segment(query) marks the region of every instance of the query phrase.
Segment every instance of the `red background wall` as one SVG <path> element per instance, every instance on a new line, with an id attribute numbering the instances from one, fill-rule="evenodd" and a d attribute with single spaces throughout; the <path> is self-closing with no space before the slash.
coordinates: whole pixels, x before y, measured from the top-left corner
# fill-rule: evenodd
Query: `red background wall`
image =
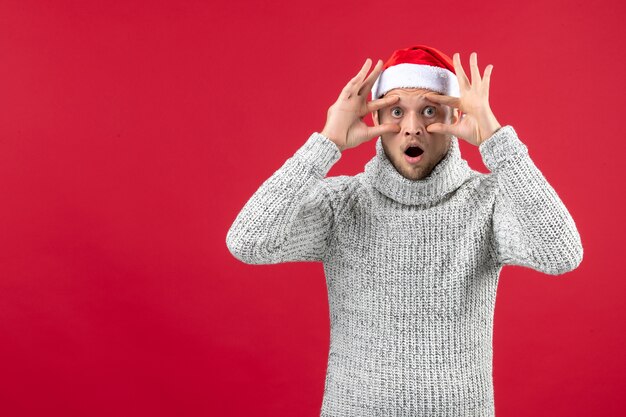
<path id="1" fill-rule="evenodd" d="M 312 2 L 90 1 L 46 1 L 4 0 L 0 4 L 0 286 L 0 416 L 317 416 L 321 405 L 329 339 L 328 307 L 322 265 L 307 262 L 255 267 L 238 262 L 225 246 L 226 231 L 250 195 L 315 131 L 323 128 L 327 109 L 367 57 L 386 60 L 394 49 L 417 43 L 430 44 L 451 55 L 458 51 L 467 70 L 470 52 L 477 51 L 480 70 L 493 63 L 490 103 L 501 124 L 513 124 L 537 165 L 557 191 L 577 222 L 586 253 L 579 269 L 557 278 L 519 267 L 503 268 L 496 307 L 494 350 L 496 410 L 498 416 L 623 416 L 626 381 L 625 333 L 624 214 L 624 6 L 618 2 L 547 1 L 507 4 L 497 1 L 473 2 Z M 374 154 L 374 141 L 346 152 L 328 175 L 357 174 Z M 486 172 L 477 149 L 462 141 L 462 153 L 473 168 Z"/>

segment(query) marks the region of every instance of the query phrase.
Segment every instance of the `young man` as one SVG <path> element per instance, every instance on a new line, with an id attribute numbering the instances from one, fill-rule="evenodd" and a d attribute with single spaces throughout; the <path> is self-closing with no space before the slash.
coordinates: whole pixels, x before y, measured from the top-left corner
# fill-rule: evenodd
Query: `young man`
<path id="1" fill-rule="evenodd" d="M 233 256 L 248 264 L 264 264 L 299 261 L 323 261 L 329 297 L 331 337 L 321 416 L 493 416 L 492 349 L 493 316 L 499 273 L 504 265 L 524 266 L 554 276 L 578 268 L 584 252 L 576 225 L 560 198 L 532 161 L 525 146 L 511 125 L 500 126 L 487 103 L 492 65 L 480 76 L 475 52 L 470 57 L 471 83 L 455 53 L 453 61 L 435 48 L 419 45 L 395 51 L 383 67 L 380 60 L 366 78 L 371 62 L 369 58 L 329 109 L 326 125 L 320 133 L 316 132 L 250 198 L 229 229 L 225 242 Z M 376 137 L 376 154 L 356 176 L 325 177 L 342 152 Z M 461 156 L 457 137 L 476 145 L 490 174 L 473 171 Z M 375 119 L 372 128 L 361 121 L 370 111 Z"/>

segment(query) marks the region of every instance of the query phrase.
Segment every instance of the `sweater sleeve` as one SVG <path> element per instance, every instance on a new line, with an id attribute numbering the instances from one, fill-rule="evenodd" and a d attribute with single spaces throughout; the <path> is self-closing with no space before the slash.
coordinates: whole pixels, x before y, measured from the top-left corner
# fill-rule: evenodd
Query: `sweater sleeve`
<path id="1" fill-rule="evenodd" d="M 559 275 L 577 268 L 583 258 L 583 249 L 579 233 L 573 219 L 556 192 L 530 158 L 527 147 L 518 137 L 512 126 L 508 125 L 500 128 L 479 146 L 479 151 L 486 166 L 496 178 L 497 190 L 493 215 L 493 227 L 495 248 L 500 264 L 524 266 L 551 275 Z"/>
<path id="2" fill-rule="evenodd" d="M 316 131 L 308 139 L 272 176 L 268 178 L 250 198 L 237 216 L 226 235 L 226 244 L 232 255 L 246 264 L 271 264 L 300 261 L 322 261 L 328 248 L 328 239 L 334 223 L 333 202 L 333 192 L 324 179 L 329 170 L 341 158 L 341 151 L 332 141 Z"/>

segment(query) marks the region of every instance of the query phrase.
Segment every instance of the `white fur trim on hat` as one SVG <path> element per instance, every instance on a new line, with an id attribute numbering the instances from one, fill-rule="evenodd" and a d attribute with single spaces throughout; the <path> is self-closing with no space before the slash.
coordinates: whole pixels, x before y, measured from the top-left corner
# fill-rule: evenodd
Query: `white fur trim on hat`
<path id="1" fill-rule="evenodd" d="M 377 99 L 392 89 L 397 88 L 425 88 L 447 95 L 455 97 L 460 97 L 460 93 L 457 76 L 448 69 L 439 67 L 421 64 L 401 63 L 388 68 L 381 73 L 375 82 L 372 89 L 372 99 Z"/>

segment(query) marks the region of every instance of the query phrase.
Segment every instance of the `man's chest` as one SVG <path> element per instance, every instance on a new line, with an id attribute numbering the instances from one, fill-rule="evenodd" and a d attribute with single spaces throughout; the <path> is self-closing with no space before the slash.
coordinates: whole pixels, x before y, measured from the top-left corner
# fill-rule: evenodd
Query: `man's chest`
<path id="1" fill-rule="evenodd" d="M 396 210 L 377 211 L 375 204 L 355 204 L 336 226 L 330 240 L 329 261 L 340 263 L 356 270 L 399 275 L 422 275 L 439 276 L 444 271 L 454 271 L 460 268 L 477 268 L 489 259 L 492 242 L 492 206 L 488 200 L 457 198 L 440 205 L 423 209 L 403 206 Z"/>

